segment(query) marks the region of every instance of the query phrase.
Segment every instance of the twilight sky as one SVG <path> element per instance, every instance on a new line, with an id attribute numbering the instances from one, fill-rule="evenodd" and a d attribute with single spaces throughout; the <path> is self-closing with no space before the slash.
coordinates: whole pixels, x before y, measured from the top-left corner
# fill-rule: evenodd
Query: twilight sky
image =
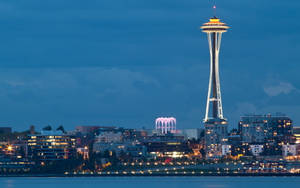
<path id="1" fill-rule="evenodd" d="M 12 0 L 0 0 L 0 126 L 12 126 L 16 130 L 27 129 L 31 123 L 39 129 L 49 124 L 55 126 L 62 124 L 69 130 L 78 125 L 111 125 L 135 128 L 145 127 L 152 128 L 156 117 L 163 116 L 173 116 L 177 118 L 179 128 L 192 128 L 203 127 L 202 120 L 204 115 L 209 73 L 209 54 L 206 36 L 198 27 L 212 16 L 213 0 L 91 0 L 87 1 L 77 0 L 28 0 L 24 1 Z M 217 16 L 232 27 L 223 37 L 220 54 L 221 84 L 224 114 L 228 119 L 231 127 L 236 127 L 240 116 L 246 113 L 270 113 L 283 112 L 292 118 L 296 125 L 300 125 L 300 78 L 299 74 L 300 46 L 300 21 L 300 1 L 260 0 L 226 1 L 217 1 Z"/>

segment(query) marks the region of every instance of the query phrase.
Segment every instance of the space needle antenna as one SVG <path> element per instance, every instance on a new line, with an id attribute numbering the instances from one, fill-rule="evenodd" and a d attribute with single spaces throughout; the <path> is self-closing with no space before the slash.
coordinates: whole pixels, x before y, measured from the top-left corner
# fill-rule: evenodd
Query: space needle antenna
<path id="1" fill-rule="evenodd" d="M 213 7 L 213 12 L 215 18 L 216 16 L 216 4 L 214 4 Z"/>

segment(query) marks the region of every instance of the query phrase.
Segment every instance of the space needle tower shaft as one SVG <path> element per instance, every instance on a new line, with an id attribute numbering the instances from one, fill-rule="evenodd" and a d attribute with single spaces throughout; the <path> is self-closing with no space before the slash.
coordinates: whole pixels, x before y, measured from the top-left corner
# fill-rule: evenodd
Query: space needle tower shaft
<path id="1" fill-rule="evenodd" d="M 222 35 L 222 33 L 226 32 L 229 27 L 224 23 L 223 23 L 219 21 L 221 20 L 216 17 L 214 17 L 209 20 L 209 22 L 205 23 L 201 26 L 202 31 L 206 33 L 207 32 L 210 55 L 210 71 L 209 84 L 207 100 L 206 107 L 206 111 L 205 115 L 204 122 L 208 122 L 209 120 L 214 119 L 225 120 L 223 113 L 221 95 L 220 83 L 219 70 L 219 55 L 221 43 Z"/>

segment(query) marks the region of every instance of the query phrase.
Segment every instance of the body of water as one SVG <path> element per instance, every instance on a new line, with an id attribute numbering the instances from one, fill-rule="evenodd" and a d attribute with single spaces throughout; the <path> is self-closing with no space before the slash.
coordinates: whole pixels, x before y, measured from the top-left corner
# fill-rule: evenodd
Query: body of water
<path id="1" fill-rule="evenodd" d="M 268 188 L 268 187 L 275 188 L 283 188 L 294 187 L 292 188 L 300 187 L 300 177 L 81 177 L 49 178 L 21 177 L 19 178 L 0 178 L 0 188 L 138 188 L 136 187 L 143 188 L 228 188 L 257 188 L 261 187 Z"/>

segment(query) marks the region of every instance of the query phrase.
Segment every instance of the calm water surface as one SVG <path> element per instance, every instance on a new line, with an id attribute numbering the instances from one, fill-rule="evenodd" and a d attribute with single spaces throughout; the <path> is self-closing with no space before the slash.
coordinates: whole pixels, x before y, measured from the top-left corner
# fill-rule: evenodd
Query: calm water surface
<path id="1" fill-rule="evenodd" d="M 121 188 L 119 187 L 126 188 L 156 188 L 160 187 L 165 188 L 210 188 L 255 188 L 261 187 L 268 188 L 286 188 L 291 187 L 295 188 L 300 187 L 300 177 L 81 177 L 74 178 L 0 178 L 0 188 L 70 188 Z"/>

